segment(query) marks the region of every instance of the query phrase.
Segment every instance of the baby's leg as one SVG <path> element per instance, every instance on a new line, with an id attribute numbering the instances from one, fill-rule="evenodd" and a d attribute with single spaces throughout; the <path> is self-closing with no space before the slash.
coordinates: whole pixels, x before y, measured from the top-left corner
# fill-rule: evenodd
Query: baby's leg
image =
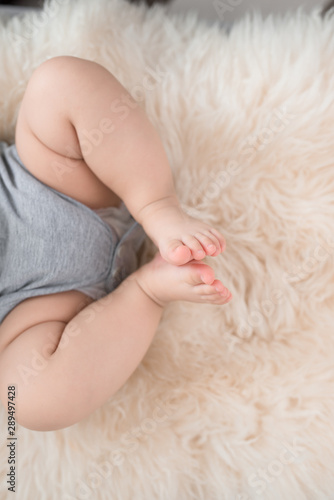
<path id="1" fill-rule="evenodd" d="M 223 236 L 212 227 L 185 214 L 182 210 L 175 193 L 172 175 L 167 157 L 158 134 L 147 118 L 143 110 L 119 82 L 103 67 L 93 62 L 77 58 L 64 56 L 51 59 L 42 64 L 34 73 L 29 83 L 23 109 L 26 122 L 35 136 L 46 146 L 65 158 L 71 152 L 76 159 L 82 158 L 98 178 L 123 200 L 136 220 L 142 224 L 146 232 L 158 247 L 162 256 L 169 262 L 180 265 L 193 259 L 200 260 L 207 255 L 216 256 L 224 250 L 225 244 Z M 73 136 L 77 142 L 73 147 Z"/>
<path id="2" fill-rule="evenodd" d="M 19 335 L 3 350 L 0 356 L 0 394 L 3 404 L 7 407 L 7 387 L 13 385 L 17 387 L 16 414 L 18 424 L 34 430 L 46 431 L 67 427 L 85 418 L 109 399 L 129 378 L 144 356 L 152 340 L 159 322 L 164 305 L 172 300 L 187 300 L 204 303 L 223 304 L 229 301 L 230 295 L 220 281 L 214 279 L 213 270 L 207 265 L 196 262 L 178 266 L 171 265 L 160 257 L 156 257 L 153 261 L 145 265 L 130 276 L 112 293 L 81 310 L 67 325 L 56 321 L 35 325 Z"/>

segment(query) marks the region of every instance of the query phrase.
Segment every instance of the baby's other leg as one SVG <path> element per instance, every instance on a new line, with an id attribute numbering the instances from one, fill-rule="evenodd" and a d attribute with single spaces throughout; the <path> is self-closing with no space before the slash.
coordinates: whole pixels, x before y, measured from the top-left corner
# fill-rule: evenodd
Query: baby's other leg
<path id="1" fill-rule="evenodd" d="M 61 56 L 46 61 L 35 71 L 28 85 L 23 109 L 21 115 L 35 136 L 45 145 L 60 155 L 66 156 L 70 135 L 74 158 L 82 158 L 95 175 L 99 179 L 123 200 L 134 217 L 142 226 L 158 247 L 162 256 L 171 263 L 181 265 L 193 259 L 200 260 L 207 255 L 216 256 L 224 250 L 225 244 L 223 236 L 212 227 L 185 214 L 181 208 L 175 192 L 172 175 L 168 159 L 157 132 L 149 121 L 144 111 L 125 89 L 107 69 L 91 61 L 67 56 Z M 75 135 L 77 142 L 73 149 L 73 139 Z"/>
<path id="2" fill-rule="evenodd" d="M 131 375 L 143 358 L 154 336 L 165 304 L 173 300 L 185 300 L 204 303 L 222 305 L 230 300 L 230 294 L 219 280 L 214 280 L 214 272 L 209 266 L 197 262 L 178 267 L 170 264 L 158 257 L 147 264 L 128 277 L 114 292 L 84 308 L 66 324 L 55 320 L 55 311 L 51 311 L 52 321 L 35 325 L 20 334 L 0 352 L 0 395 L 3 405 L 7 407 L 8 386 L 15 385 L 17 389 L 16 414 L 18 424 L 33 430 L 46 431 L 67 427 L 85 418 L 115 394 Z M 50 333 L 54 341 L 50 346 Z"/>
<path id="3" fill-rule="evenodd" d="M 161 316 L 162 307 L 149 298 L 141 289 L 135 280 L 128 278 L 117 289 L 107 296 L 87 306 L 66 324 L 59 321 L 51 321 L 35 325 L 18 335 L 0 354 L 0 398 L 6 408 L 7 387 L 15 385 L 17 390 L 16 403 L 16 419 L 19 425 L 36 431 L 49 431 L 67 427 L 82 420 L 108 400 L 128 379 L 145 354 L 153 338 Z M 56 316 L 55 311 L 50 316 Z"/>

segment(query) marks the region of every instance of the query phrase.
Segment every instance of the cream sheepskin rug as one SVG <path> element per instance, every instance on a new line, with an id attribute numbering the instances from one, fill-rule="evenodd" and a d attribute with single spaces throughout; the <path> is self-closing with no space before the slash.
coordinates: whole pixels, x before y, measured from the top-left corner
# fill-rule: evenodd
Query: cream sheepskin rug
<path id="1" fill-rule="evenodd" d="M 333 498 L 334 484 L 334 232 L 334 18 L 321 19 L 318 11 L 308 15 L 302 11 L 279 18 L 245 17 L 227 33 L 217 24 L 211 27 L 199 21 L 195 15 L 169 16 L 162 6 L 152 9 L 128 4 L 123 0 L 54 0 L 45 5 L 43 15 L 32 13 L 1 26 L 0 137 L 12 142 L 18 108 L 29 77 L 36 66 L 54 55 L 69 54 L 97 61 L 113 73 L 144 108 L 160 134 L 174 173 L 177 190 L 184 208 L 223 231 L 228 246 L 222 257 L 207 259 L 234 296 L 232 302 L 223 307 L 176 303 L 166 308 L 160 326 L 143 361 L 121 390 L 105 405 L 81 423 L 56 432 L 37 432 L 19 428 L 17 450 L 17 499 L 78 500 L 90 499 L 145 500 L 242 500 L 264 499 L 325 500 Z M 1 500 L 14 497 L 7 489 L 7 415 L 1 406 Z M 147 259 L 155 249 L 148 243 Z"/>

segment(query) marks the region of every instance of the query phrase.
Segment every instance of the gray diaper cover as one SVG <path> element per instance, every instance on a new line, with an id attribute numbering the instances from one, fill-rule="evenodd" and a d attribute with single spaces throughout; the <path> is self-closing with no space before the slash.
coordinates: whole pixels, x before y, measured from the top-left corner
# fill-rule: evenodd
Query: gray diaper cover
<path id="1" fill-rule="evenodd" d="M 15 145 L 0 142 L 0 323 L 14 307 L 27 298 L 72 290 L 80 290 L 96 300 L 111 292 L 130 274 L 138 267 L 138 251 L 146 238 L 143 228 L 135 221 L 123 203 L 118 207 L 112 207 L 94 210 L 74 199 L 48 186 L 36 178 L 26 169 L 18 155 Z"/>

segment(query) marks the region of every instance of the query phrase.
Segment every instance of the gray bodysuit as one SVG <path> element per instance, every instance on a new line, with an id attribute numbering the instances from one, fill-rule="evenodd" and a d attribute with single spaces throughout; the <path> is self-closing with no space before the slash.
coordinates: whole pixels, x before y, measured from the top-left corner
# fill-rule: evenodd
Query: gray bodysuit
<path id="1" fill-rule="evenodd" d="M 14 307 L 27 298 L 72 290 L 80 290 L 96 300 L 111 292 L 130 274 L 138 267 L 137 253 L 145 238 L 145 234 L 142 228 L 132 217 L 123 203 L 118 207 L 94 210 L 41 182 L 28 171 L 19 157 L 15 146 L 0 141 L 0 323 Z"/>

